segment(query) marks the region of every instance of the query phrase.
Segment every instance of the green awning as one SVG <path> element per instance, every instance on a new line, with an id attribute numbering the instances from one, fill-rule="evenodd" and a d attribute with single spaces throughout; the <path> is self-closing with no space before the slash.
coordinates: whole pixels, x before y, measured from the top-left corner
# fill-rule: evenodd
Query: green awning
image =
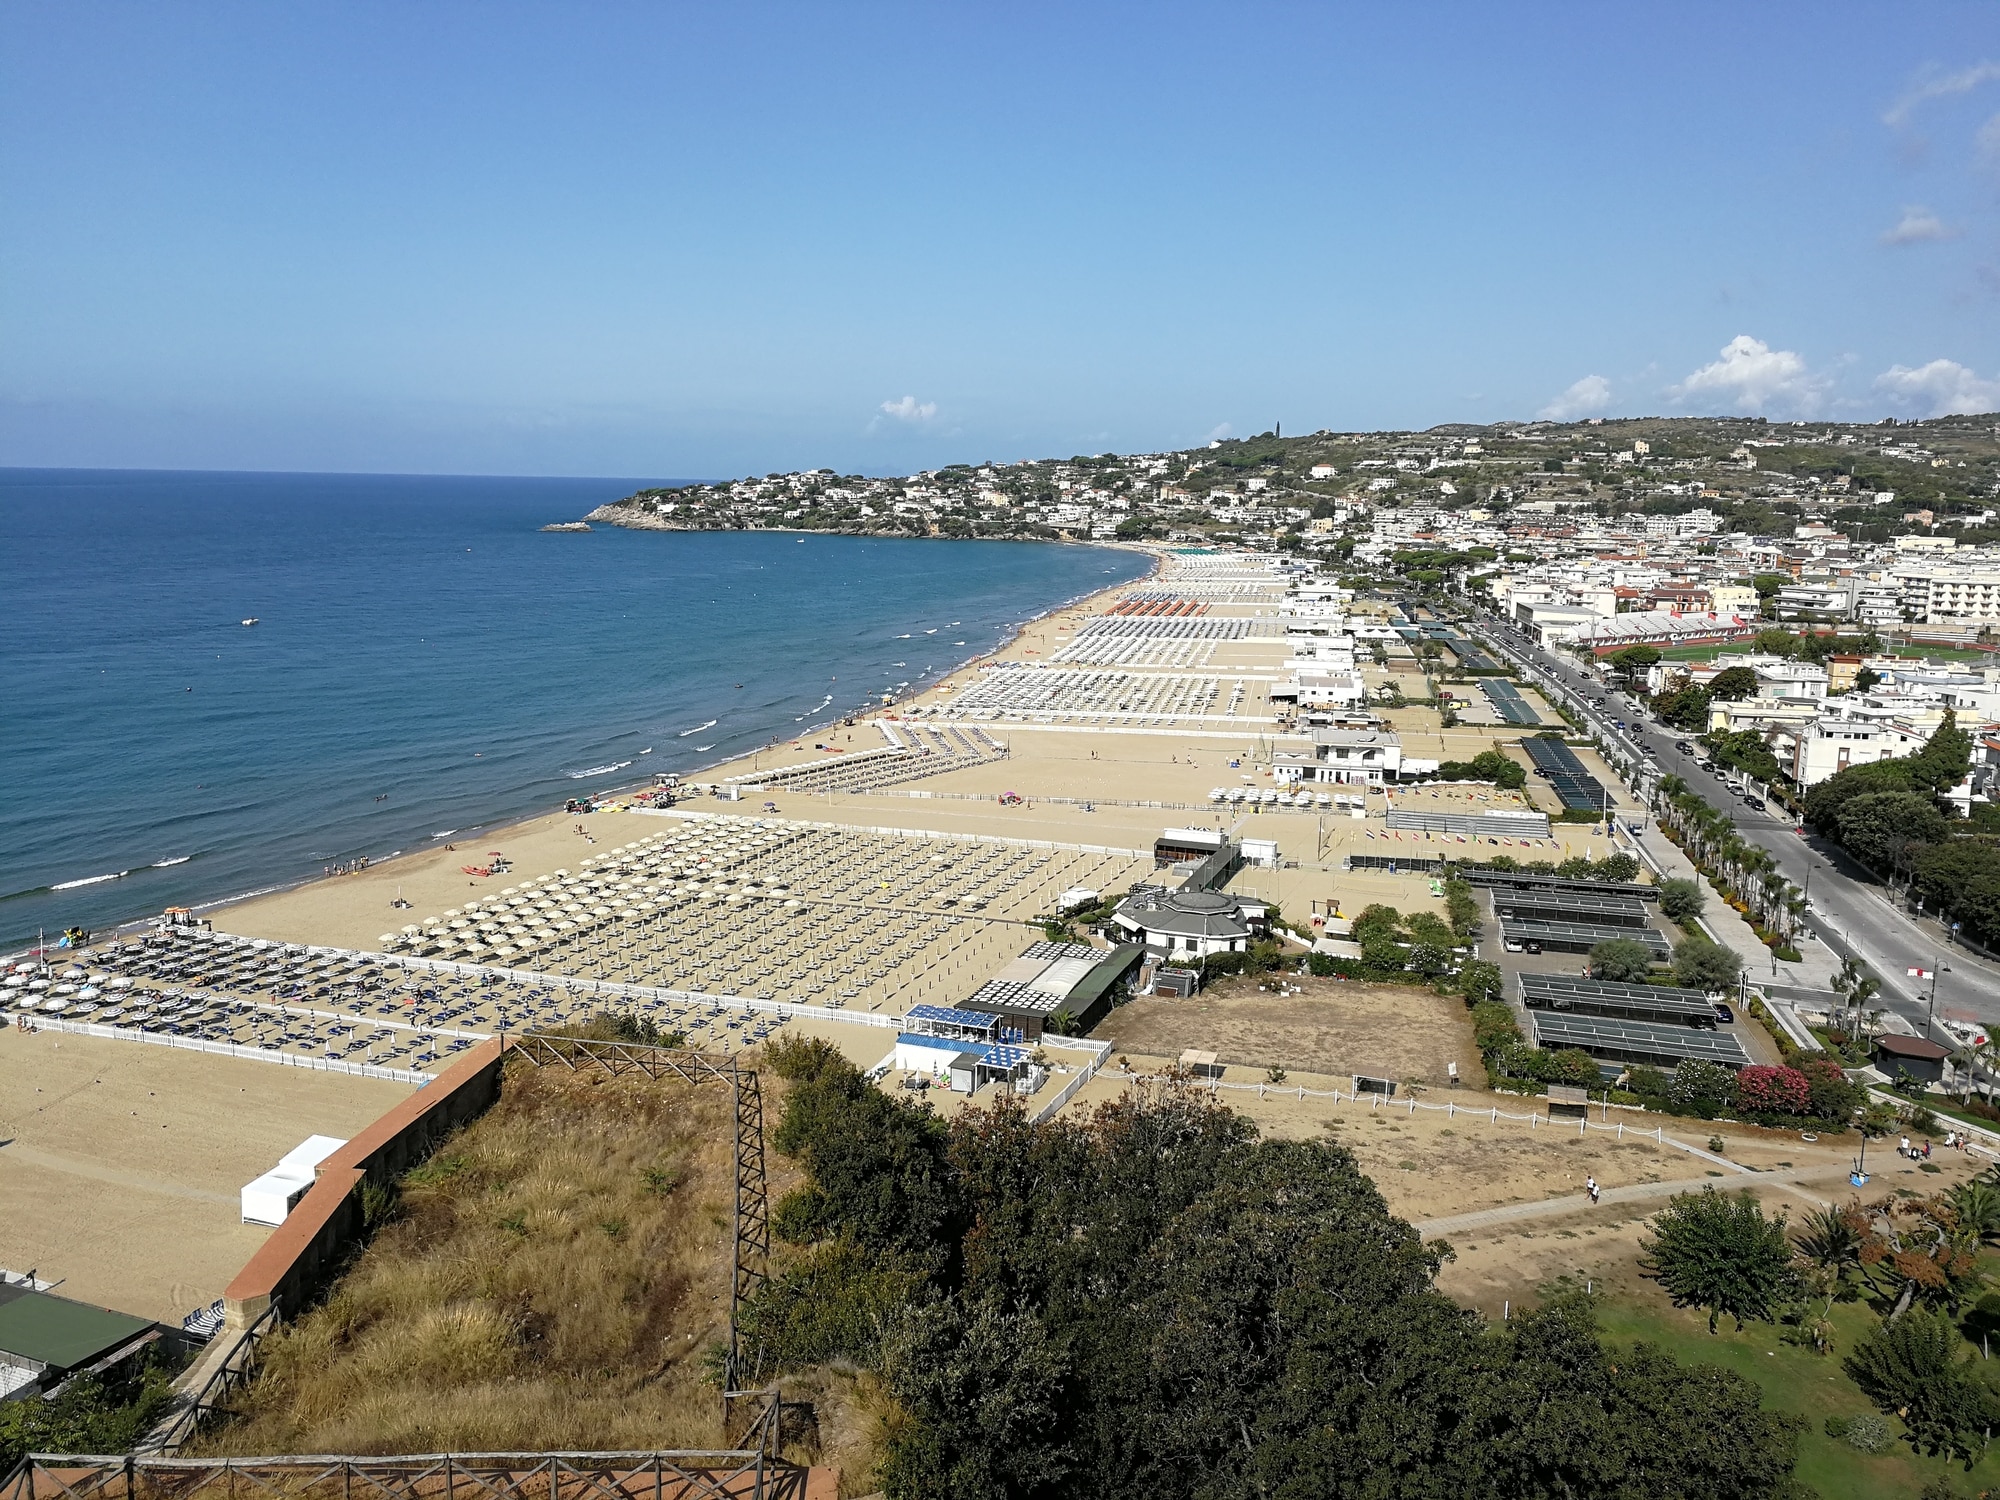
<path id="1" fill-rule="evenodd" d="M 0 1351 L 64 1371 L 89 1365 L 154 1329 L 156 1324 L 143 1319 L 13 1285 L 0 1285 Z"/>

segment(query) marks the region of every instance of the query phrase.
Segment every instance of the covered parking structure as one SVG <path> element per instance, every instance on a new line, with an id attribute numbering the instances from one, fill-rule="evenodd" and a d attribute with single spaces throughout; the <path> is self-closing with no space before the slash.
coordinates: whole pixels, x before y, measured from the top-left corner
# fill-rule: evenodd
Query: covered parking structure
<path id="1" fill-rule="evenodd" d="M 1526 702 L 1513 684 L 1501 679 L 1486 679 L 1477 684 L 1497 715 L 1507 724 L 1518 726 L 1539 726 L 1542 721 L 1540 715 Z"/>
<path id="2" fill-rule="evenodd" d="M 1575 892 L 1587 894 L 1611 894 L 1647 902 L 1658 902 L 1658 887 L 1634 882 L 1614 882 L 1574 879 L 1523 870 L 1502 870 L 1462 863 L 1453 869 L 1454 876 L 1476 887 L 1556 894 Z"/>
<path id="3" fill-rule="evenodd" d="M 1666 962 L 1671 956 L 1665 937 L 1649 927 L 1631 928 L 1593 922 L 1551 921 L 1503 917 L 1500 921 L 1503 944 L 1538 945 L 1540 951 L 1586 954 L 1600 943 L 1619 939 L 1639 942 L 1648 948 L 1656 962 Z"/>
<path id="4" fill-rule="evenodd" d="M 1619 894 L 1580 891 L 1523 893 L 1508 891 L 1494 891 L 1492 899 L 1495 912 L 1500 917 L 1553 923 L 1592 924 L 1626 928 L 1645 928 L 1648 924 L 1647 908 L 1637 899 Z"/>
<path id="5" fill-rule="evenodd" d="M 1698 1059 L 1737 1069 L 1750 1065 L 1750 1058 L 1734 1035 L 1694 1027 L 1615 1018 L 1575 1015 L 1536 1009 L 1528 1013 L 1533 1042 L 1544 1049 L 1580 1049 L 1601 1062 L 1674 1069 L 1683 1060 Z"/>
<path id="6" fill-rule="evenodd" d="M 1712 1028 L 1718 1020 L 1712 1001 L 1701 991 L 1673 987 L 1619 983 L 1561 975 L 1522 973 L 1516 975 L 1522 1004 L 1529 1009 Z"/>

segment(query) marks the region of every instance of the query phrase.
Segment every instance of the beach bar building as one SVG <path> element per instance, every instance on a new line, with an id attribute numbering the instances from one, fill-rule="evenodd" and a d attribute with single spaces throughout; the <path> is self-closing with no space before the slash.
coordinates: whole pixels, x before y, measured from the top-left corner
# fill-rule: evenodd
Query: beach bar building
<path id="1" fill-rule="evenodd" d="M 1198 959 L 1214 954 L 1246 951 L 1252 941 L 1268 931 L 1268 906 L 1262 902 L 1212 890 L 1167 890 L 1144 885 L 1136 889 L 1112 914 L 1111 927 L 1132 942 L 1142 945 L 1157 958 Z"/>
<path id="2" fill-rule="evenodd" d="M 1037 942 L 962 1002 L 965 1010 L 988 1014 L 1002 1027 L 995 1039 L 1024 1045 L 1039 1042 L 1053 1017 L 1066 1012 L 1072 1033 L 1084 1034 L 1112 1009 L 1120 995 L 1131 990 L 1146 953 L 1142 944 L 1123 943 L 1106 950 L 1080 944 Z"/>

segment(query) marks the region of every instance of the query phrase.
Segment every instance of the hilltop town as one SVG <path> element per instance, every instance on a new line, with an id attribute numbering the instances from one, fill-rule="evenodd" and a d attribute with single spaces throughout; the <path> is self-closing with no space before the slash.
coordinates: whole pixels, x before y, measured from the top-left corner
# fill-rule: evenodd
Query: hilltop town
<path id="1" fill-rule="evenodd" d="M 1802 575 L 1847 577 L 1853 563 L 2000 543 L 2000 427 L 1990 415 L 1896 424 L 1770 423 L 1761 419 L 1701 418 L 1441 426 L 1420 432 L 1264 434 L 1176 452 L 953 465 L 900 478 L 845 477 L 827 469 L 641 491 L 591 513 L 588 520 L 649 529 L 783 529 L 916 536 L 1155 540 L 1298 551 L 1369 563 L 1428 546 L 1467 552 L 1476 573 L 1531 561 L 1554 538 L 1572 555 L 1587 551 L 1646 563 L 1633 576 L 1721 575 L 1735 561 L 1799 560 Z M 1893 536 L 1922 540 L 1884 554 Z"/>

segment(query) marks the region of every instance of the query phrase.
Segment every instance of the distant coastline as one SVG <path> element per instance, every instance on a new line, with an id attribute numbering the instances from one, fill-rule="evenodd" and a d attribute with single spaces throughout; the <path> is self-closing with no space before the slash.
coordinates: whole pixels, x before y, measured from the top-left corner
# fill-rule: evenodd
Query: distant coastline
<path id="1" fill-rule="evenodd" d="M 1066 531 L 1033 525 L 982 530 L 975 537 L 947 532 L 933 525 L 922 531 L 896 527 L 876 527 L 858 524 L 818 527 L 759 524 L 736 518 L 708 517 L 684 518 L 638 507 L 630 498 L 599 506 L 573 524 L 544 526 L 544 531 L 588 529 L 588 523 L 599 523 L 630 530 L 669 532 L 748 532 L 793 533 L 805 536 L 849 536 L 899 540 L 1000 541 L 1112 545 L 1112 539 L 1073 535 Z"/>

